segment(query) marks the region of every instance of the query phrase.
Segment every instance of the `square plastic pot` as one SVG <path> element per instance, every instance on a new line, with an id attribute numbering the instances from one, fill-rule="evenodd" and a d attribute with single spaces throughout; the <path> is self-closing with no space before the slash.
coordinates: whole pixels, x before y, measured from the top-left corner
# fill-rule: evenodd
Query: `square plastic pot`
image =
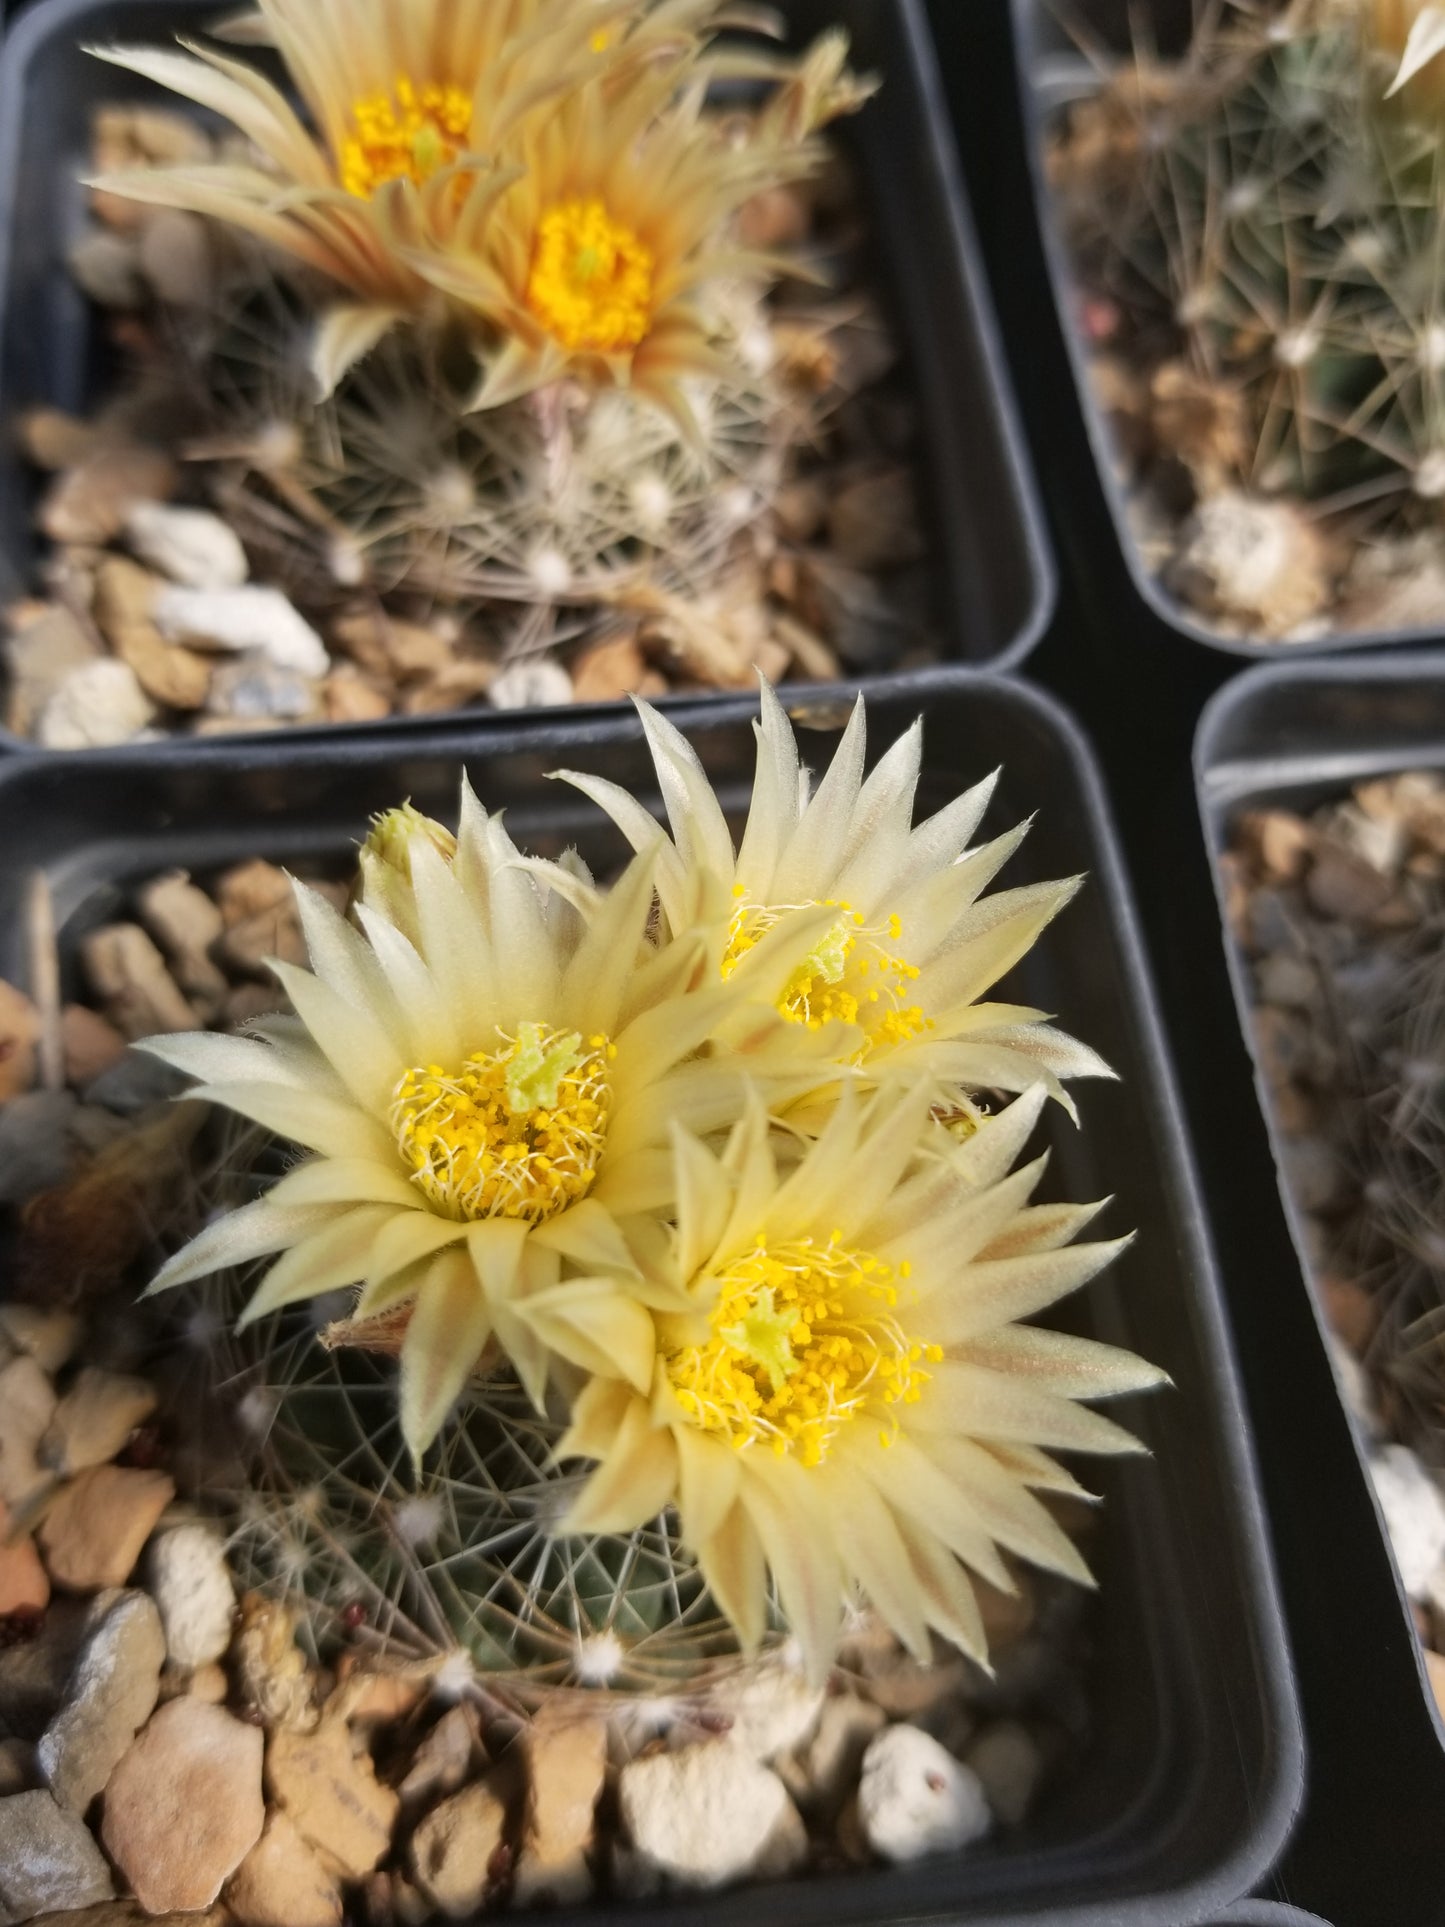
<path id="1" fill-rule="evenodd" d="M 1041 636 L 1053 607 L 1054 577 L 948 125 L 922 0 L 792 0 L 785 11 L 790 41 L 801 44 L 833 22 L 849 30 L 855 65 L 882 76 L 883 88 L 861 115 L 838 130 L 856 161 L 867 202 L 879 291 L 897 334 L 922 421 L 922 487 L 934 574 L 932 624 L 945 652 L 938 665 L 860 679 L 863 687 L 939 688 L 957 667 L 1015 669 Z M 37 0 L 16 25 L 0 56 L 0 602 L 28 591 L 38 542 L 32 523 L 38 485 L 16 448 L 15 422 L 24 411 L 43 403 L 82 413 L 101 393 L 103 330 L 66 268 L 67 252 L 86 223 L 86 196 L 77 178 L 87 169 L 91 116 L 98 105 L 129 100 L 177 106 L 178 99 L 84 53 L 84 45 L 117 42 L 161 44 L 218 16 L 207 0 Z M 370 725 L 313 725 L 288 731 L 290 738 L 369 732 L 424 733 L 435 719 L 392 718 Z M 34 748 L 0 730 L 0 748 Z M 588 705 L 574 713 L 603 714 L 610 705 Z"/>
<path id="2" fill-rule="evenodd" d="M 1025 178 L 1015 183 L 1016 219 L 1036 224 L 1078 411 L 1058 426 L 1061 437 L 1085 442 L 1091 461 L 1073 461 L 1069 472 L 1085 477 L 1084 485 L 1050 493 L 1049 507 L 1058 525 L 1060 544 L 1078 569 L 1125 639 L 1165 650 L 1184 641 L 1229 657 L 1277 661 L 1284 650 L 1295 659 L 1430 642 L 1428 631 L 1350 631 L 1303 642 L 1283 643 L 1224 635 L 1190 613 L 1147 566 L 1131 532 L 1115 437 L 1095 399 L 1087 354 L 1074 319 L 1079 291 L 1044 169 L 1048 128 L 1058 109 L 1097 90 L 1098 71 L 1065 29 L 1066 18 L 1081 23 L 1098 53 L 1127 60 L 1134 33 L 1153 40 L 1164 57 L 1187 49 L 1198 0 L 1008 0 L 1025 155 Z"/>
<path id="3" fill-rule="evenodd" d="M 1285 1319 L 1306 1304 L 1324 1345 L 1326 1327 L 1312 1288 L 1303 1221 L 1285 1177 L 1285 1144 L 1253 1042 L 1249 965 L 1228 924 L 1220 863 L 1241 813 L 1277 807 L 1305 813 L 1370 778 L 1414 768 L 1445 770 L 1445 651 L 1400 658 L 1281 664 L 1250 671 L 1219 692 L 1201 718 L 1195 752 L 1195 783 L 1214 876 L 1228 970 L 1241 1032 L 1251 1055 L 1257 1099 L 1267 1127 L 1281 1201 L 1298 1261 L 1298 1277 L 1278 1276 L 1280 1293 L 1296 1300 L 1277 1308 L 1278 1349 L 1286 1352 Z M 1372 1692 L 1402 1750 L 1382 1766 L 1403 1804 L 1422 1797 L 1418 1769 L 1405 1757 L 1407 1731 L 1413 1740 L 1428 1732 L 1445 1749 L 1445 1729 L 1427 1680 L 1410 1611 L 1365 1463 L 1365 1446 L 1327 1374 L 1328 1391 L 1315 1405 L 1321 1431 L 1346 1428 L 1353 1444 L 1357 1489 L 1333 1492 L 1332 1559 L 1338 1581 L 1327 1610 L 1370 1661 Z"/>
<path id="4" fill-rule="evenodd" d="M 1082 1329 L 1135 1348 L 1168 1369 L 1176 1387 L 1123 1413 L 1154 1454 L 1107 1470 L 1085 1687 L 1092 1716 L 1085 1756 L 1024 1828 L 966 1856 L 636 1909 L 636 1917 L 679 1927 L 748 1920 L 814 1927 L 968 1919 L 973 1927 L 1141 1927 L 1208 1918 L 1259 1884 L 1278 1854 L 1304 1790 L 1300 1728 L 1245 1418 L 1166 1054 L 1098 774 L 1075 726 L 1050 700 L 1007 680 L 983 678 L 931 704 L 920 809 L 934 809 L 1002 760 L 995 828 L 1041 811 L 1010 882 L 1089 871 L 1090 886 L 1048 932 L 1005 991 L 1049 1009 L 1107 1055 L 1121 1081 L 1081 1086 L 1082 1131 L 1052 1109 L 1053 1184 L 1068 1197 L 1119 1196 L 1107 1223 L 1139 1227 L 1135 1246 L 1075 1307 Z M 78 936 L 123 911 L 129 890 L 155 871 L 179 865 L 201 875 L 253 855 L 342 871 L 370 813 L 408 795 L 424 810 L 452 812 L 462 767 L 524 845 L 553 852 L 574 841 L 603 868 L 623 855 L 618 838 L 574 791 L 542 779 L 556 765 L 586 768 L 632 785 L 657 806 L 640 731 L 630 714 L 591 721 L 450 725 L 398 738 L 318 743 L 304 759 L 278 738 L 157 758 L 131 750 L 98 752 L 86 759 L 11 759 L 0 768 L 0 975 L 21 972 L 20 904 L 33 867 L 51 879 L 69 995 Z M 729 808 L 741 813 L 751 788 L 753 705 L 737 700 L 696 706 L 681 717 Z M 912 698 L 889 693 L 869 705 L 875 755 L 917 712 Z M 799 719 L 810 761 L 821 762 L 843 720 L 841 707 L 811 706 Z"/>

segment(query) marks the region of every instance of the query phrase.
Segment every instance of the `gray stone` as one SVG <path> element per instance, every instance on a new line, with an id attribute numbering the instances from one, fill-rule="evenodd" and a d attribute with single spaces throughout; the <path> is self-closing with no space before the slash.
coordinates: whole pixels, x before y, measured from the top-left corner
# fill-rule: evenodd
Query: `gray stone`
<path id="1" fill-rule="evenodd" d="M 87 1104 L 100 1107 L 124 1117 L 129 1117 L 178 1096 L 192 1081 L 170 1066 L 142 1051 L 128 1048 L 125 1054 L 87 1086 L 84 1094 Z"/>
<path id="2" fill-rule="evenodd" d="M 59 1807 L 50 1794 L 41 1789 L 0 1799 L 0 1927 L 16 1927 L 47 1911 L 69 1911 L 108 1900 L 114 1897 L 114 1885 L 107 1865 L 88 1828 L 78 1816 Z"/>
<path id="3" fill-rule="evenodd" d="M 21 1353 L 0 1369 L 0 1502 L 15 1512 L 48 1483 L 48 1476 L 38 1458 L 38 1448 L 57 1406 L 52 1383 L 35 1359 Z"/>
<path id="4" fill-rule="evenodd" d="M 77 1108 L 75 1097 L 67 1091 L 35 1091 L 13 1099 L 0 1109 L 0 1205 L 16 1205 L 63 1182 L 70 1171 L 73 1153 L 71 1131 Z"/>
<path id="5" fill-rule="evenodd" d="M 132 1590 L 118 1596 L 84 1643 L 66 1692 L 66 1703 L 39 1740 L 38 1765 L 58 1803 L 81 1815 L 104 1788 L 114 1768 L 156 1705 L 166 1644 L 157 1607 L 147 1594 Z"/>
<path id="6" fill-rule="evenodd" d="M 217 670 L 212 678 L 207 705 L 209 714 L 244 721 L 296 721 L 314 713 L 319 705 L 316 684 L 309 675 L 290 667 L 281 667 L 257 655 L 248 655 Z"/>
<path id="7" fill-rule="evenodd" d="M 51 1600 L 34 1638 L 14 1642 L 0 1651 L 0 1723 L 14 1735 L 36 1742 L 60 1708 L 80 1650 L 93 1623 L 94 1602 L 56 1597 Z"/>

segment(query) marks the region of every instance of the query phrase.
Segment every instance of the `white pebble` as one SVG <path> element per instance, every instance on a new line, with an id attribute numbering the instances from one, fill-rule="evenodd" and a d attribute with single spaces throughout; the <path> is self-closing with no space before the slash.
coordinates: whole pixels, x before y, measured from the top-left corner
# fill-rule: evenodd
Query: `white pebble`
<path id="1" fill-rule="evenodd" d="M 170 1659 L 179 1666 L 194 1667 L 222 1658 L 231 1643 L 235 1605 L 234 1589 L 221 1540 L 208 1527 L 192 1524 L 163 1532 L 153 1545 L 149 1560 L 150 1589 L 160 1613 Z"/>
<path id="2" fill-rule="evenodd" d="M 327 673 L 331 662 L 322 640 L 283 594 L 273 588 L 247 585 L 220 589 L 200 589 L 169 585 L 158 594 L 153 609 L 153 619 L 167 639 L 236 652 L 254 652 L 266 658 L 273 666 L 316 678 Z"/>
<path id="3" fill-rule="evenodd" d="M 961 1765 L 936 1741 L 916 1727 L 904 1724 L 887 1727 L 870 1743 L 864 1756 L 858 1796 L 859 1817 L 871 1848 L 889 1861 L 906 1862 L 931 1854 L 962 1849 L 985 1835 L 991 1826 L 991 1816 L 981 1782 L 973 1770 Z"/>
<path id="4" fill-rule="evenodd" d="M 210 511 L 145 501 L 136 503 L 127 517 L 126 534 L 134 553 L 179 585 L 200 589 L 236 587 L 246 582 L 250 568 L 245 551 L 234 530 Z"/>
<path id="5" fill-rule="evenodd" d="M 489 688 L 489 698 L 494 707 L 505 710 L 566 705 L 574 699 L 570 676 L 560 664 L 546 659 L 534 661 L 518 662 L 501 671 Z"/>
<path id="6" fill-rule="evenodd" d="M 128 664 L 114 659 L 101 659 L 72 671 L 48 700 L 37 722 L 36 737 L 42 748 L 68 750 L 117 745 L 137 738 L 153 721 L 157 713 Z"/>
<path id="7" fill-rule="evenodd" d="M 710 1888 L 747 1876 L 763 1877 L 791 1872 L 807 1855 L 807 1840 L 802 1821 L 779 1777 L 730 1742 L 714 1741 L 629 1762 L 618 1777 L 621 1814 L 634 1852 L 636 1873 L 660 1875 L 687 1886 Z"/>
<path id="8" fill-rule="evenodd" d="M 1431 1578 L 1445 1554 L 1445 1499 L 1413 1451 L 1404 1445 L 1390 1444 L 1375 1453 L 1368 1464 L 1406 1594 L 1414 1600 L 1425 1600 Z"/>

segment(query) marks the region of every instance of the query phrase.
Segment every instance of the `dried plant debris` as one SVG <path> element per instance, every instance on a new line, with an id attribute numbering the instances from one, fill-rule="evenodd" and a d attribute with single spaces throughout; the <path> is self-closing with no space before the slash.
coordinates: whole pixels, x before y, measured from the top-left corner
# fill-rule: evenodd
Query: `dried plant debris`
<path id="1" fill-rule="evenodd" d="M 1087 1557 L 1098 1509 L 1053 1451 L 1128 1452 L 1136 1441 L 1081 1402 L 1159 1384 L 1162 1374 L 1123 1351 L 1016 1320 L 1091 1279 L 1123 1241 L 1075 1241 L 1098 1207 L 1028 1203 L 1045 1161 L 1018 1162 L 1043 1104 L 1099 1060 L 1033 1012 L 975 997 L 1067 902 L 1071 882 L 975 901 L 1019 839 L 1015 831 L 960 862 L 991 785 L 913 827 L 916 733 L 865 784 L 862 710 L 806 813 L 789 726 L 768 691 L 750 835 L 724 864 L 721 808 L 682 738 L 646 711 L 653 752 L 679 804 L 665 861 L 651 845 L 609 889 L 571 862 L 525 861 L 467 791 L 455 830 L 407 806 L 378 818 L 355 878 L 297 886 L 259 858 L 214 875 L 146 878 L 83 944 L 88 1004 L 61 1005 L 44 890 L 31 892 L 33 989 L 0 999 L 11 1079 L 0 1105 L 12 1286 L 0 1309 L 0 1691 L 3 1902 L 15 1922 L 124 1892 L 153 1914 L 222 1906 L 243 1923 L 426 1918 L 908 1861 L 1025 1827 L 1041 1792 L 1089 1740 Z M 417 1043 L 381 1114 L 341 1113 L 377 1097 L 341 979 Z M 535 1014 L 448 1073 L 444 1014 L 512 999 Z M 657 1204 L 650 1113 L 673 1106 L 686 1207 Z M 329 1286 L 312 1234 L 345 1223 L 382 1290 L 334 1252 Z M 639 1085 L 636 1067 L 691 1023 L 678 1081 Z M 590 999 L 586 1033 L 543 1026 L 552 998 Z M 182 1104 L 168 1060 L 231 1078 Z M 750 1480 L 741 1520 L 717 1522 L 716 1476 Z M 625 1131 L 596 1114 L 628 1080 L 642 1096 Z M 800 1490 L 817 1497 L 812 1520 L 780 1538 L 772 1524 Z M 664 1432 L 637 1396 L 657 1367 L 669 1388 Z M 497 1267 L 498 1243 L 532 1256 L 521 1296 Z M 573 777 L 634 833 L 621 791 Z M 397 1271 L 382 1250 L 421 1237 L 432 1255 Z M 633 1027 L 595 1014 L 608 993 L 637 1006 Z M 591 1132 L 584 1175 L 562 1139 L 574 1124 Z M 143 1053 L 125 1046 L 159 1018 L 177 1026 Z M 906 873 L 915 885 L 892 915 L 871 914 Z M 856 1482 L 877 1480 L 864 1536 Z M 727 1548 L 758 1543 L 740 1577 Z"/>
<path id="2" fill-rule="evenodd" d="M 1066 5 L 1059 12 L 1095 65 L 1097 85 L 1058 114 L 1048 134 L 1048 174 L 1075 273 L 1075 310 L 1142 560 L 1192 613 L 1227 635 L 1289 644 L 1339 632 L 1438 628 L 1445 614 L 1445 332 L 1439 235 L 1445 192 L 1436 65 L 1394 93 L 1411 6 L 1343 4 L 1343 0 L 1196 0 L 1193 36 L 1184 52 L 1164 54 L 1142 37 L 1122 56 L 1101 49 Z"/>
<path id="3" fill-rule="evenodd" d="M 1368 1444 L 1372 1474 L 1439 1701 L 1445 1711 L 1445 784 L 1439 773 L 1417 771 L 1361 783 L 1346 800 L 1326 804 L 1307 817 L 1273 807 L 1241 816 L 1224 862 L 1231 931 L 1249 963 L 1255 1048 L 1281 1143 L 1284 1176 L 1300 1214 L 1321 1306 L 1335 1338 L 1334 1355 L 1343 1394 Z"/>
<path id="4" fill-rule="evenodd" d="M 341 186 L 309 212 L 332 238 L 368 223 L 384 259 L 357 288 L 304 222 L 234 205 L 229 191 L 282 190 L 238 134 L 214 135 L 178 110 L 107 105 L 96 112 L 91 220 L 69 263 L 114 346 L 114 381 L 89 420 L 41 408 L 21 424 L 24 449 L 41 478 L 37 523 L 48 545 L 30 596 L 8 609 L 6 726 L 51 748 L 422 715 L 478 704 L 507 708 L 752 686 L 754 678 L 848 678 L 936 659 L 915 405 L 874 285 L 858 185 L 841 151 L 815 130 L 867 97 L 828 35 L 755 112 L 710 110 L 650 79 L 651 137 L 685 153 L 689 188 L 673 180 L 675 219 L 649 206 L 635 218 L 690 250 L 682 263 L 648 265 L 635 320 L 606 307 L 587 325 L 531 284 L 499 308 L 482 236 L 501 262 L 534 245 L 502 225 L 540 221 L 563 269 L 578 249 L 623 269 L 627 234 L 598 199 L 531 208 L 555 142 L 541 130 L 497 203 L 425 242 L 393 234 L 386 224 L 433 164 L 431 147 L 402 165 L 370 120 L 368 181 L 348 144 Z M 201 62 L 140 52 L 126 58 L 181 90 Z M 708 65 L 706 7 L 665 46 Z M 654 31 L 641 0 L 605 30 L 621 43 Z M 637 51 L 610 84 L 632 89 L 648 71 Z M 458 163 L 455 135 L 436 147 L 437 165 Z M 438 220 L 459 199 L 421 196 Z"/>

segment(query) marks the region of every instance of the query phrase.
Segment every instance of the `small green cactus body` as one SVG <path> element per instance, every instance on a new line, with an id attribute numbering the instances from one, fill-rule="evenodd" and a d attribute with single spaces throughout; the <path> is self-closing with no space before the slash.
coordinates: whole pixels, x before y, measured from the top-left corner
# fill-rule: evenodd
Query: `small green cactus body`
<path id="1" fill-rule="evenodd" d="M 1445 189 L 1441 128 L 1386 97 L 1396 62 L 1370 40 L 1362 9 L 1333 0 L 1306 0 L 1283 9 L 1202 8 L 1194 40 L 1178 64 L 1141 57 L 1074 110 L 1052 157 L 1061 210 L 1083 288 L 1117 302 L 1121 315 L 1120 347 L 1149 366 L 1180 355 L 1197 375 L 1245 399 L 1254 445 L 1238 482 L 1266 492 L 1292 492 L 1337 508 L 1362 506 L 1407 528 L 1437 518 L 1445 490 L 1445 259 L 1439 244 Z"/>
<path id="2" fill-rule="evenodd" d="M 772 340 L 758 297 L 733 287 L 717 295 L 717 330 L 756 371 L 749 383 L 698 382 L 689 399 L 697 430 L 691 437 L 657 407 L 623 389 L 594 393 L 565 382 L 483 412 L 473 412 L 474 368 L 443 330 L 399 329 L 350 371 L 327 401 L 316 401 L 310 365 L 311 321 L 292 292 L 255 265 L 227 291 L 210 326 L 189 315 L 175 346 L 190 361 L 190 387 L 206 425 L 195 446 L 218 457 L 213 477 L 219 505 L 268 574 L 319 617 L 349 603 L 360 588 L 423 611 L 442 607 L 520 652 L 603 634 L 658 592 L 695 597 L 714 587 L 780 487 L 788 453 L 804 445 L 812 427 L 808 405 L 781 386 L 767 364 Z"/>
<path id="3" fill-rule="evenodd" d="M 233 1321 L 245 1295 L 238 1279 L 230 1303 L 218 1304 L 214 1292 L 180 1295 L 170 1314 L 181 1332 L 198 1319 L 206 1341 L 187 1389 L 206 1434 L 207 1464 L 200 1501 L 220 1516 L 238 1586 L 281 1601 L 295 1614 L 303 1644 L 321 1661 L 347 1645 L 388 1661 L 432 1661 L 518 1713 L 565 1691 L 648 1697 L 683 1693 L 739 1663 L 737 1642 L 665 1515 L 632 1534 L 558 1538 L 552 1531 L 586 1474 L 555 1467 L 551 1454 L 566 1424 L 537 1414 L 523 1390 L 505 1372 L 473 1382 L 417 1477 L 397 1424 L 394 1375 L 381 1334 L 374 1352 L 353 1332 L 338 1346 L 318 1326 L 329 1312 L 343 1319 L 350 1295 L 277 1314 L 238 1334 Z"/>

